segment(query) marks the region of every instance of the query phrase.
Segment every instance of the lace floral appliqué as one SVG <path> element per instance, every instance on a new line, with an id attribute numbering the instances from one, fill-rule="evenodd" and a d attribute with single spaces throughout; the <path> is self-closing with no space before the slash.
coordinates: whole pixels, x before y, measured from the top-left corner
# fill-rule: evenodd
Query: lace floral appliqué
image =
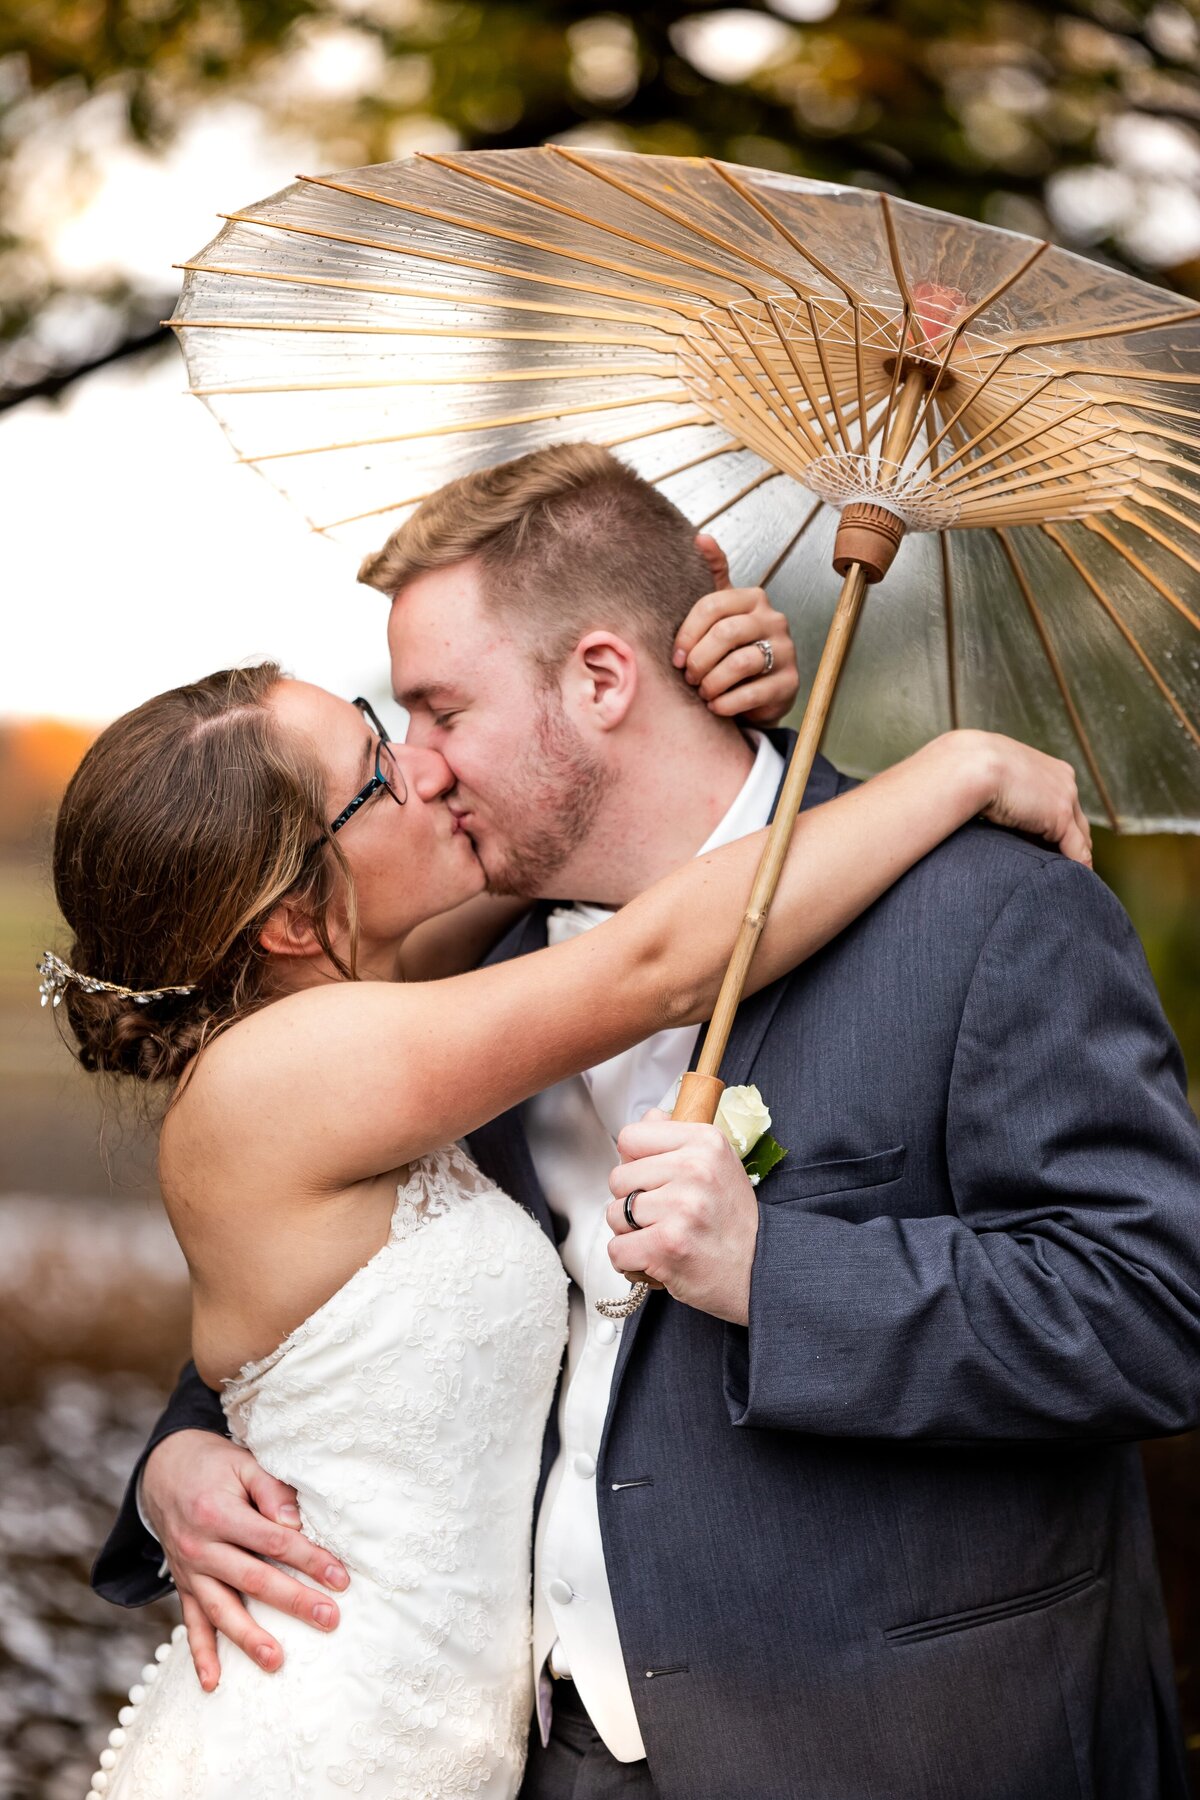
<path id="1" fill-rule="evenodd" d="M 270 1472 L 297 1488 L 304 1530 L 347 1563 L 352 1582 L 340 1599 L 341 1623 L 329 1636 L 265 1609 L 259 1615 L 285 1648 L 284 1669 L 271 1677 L 224 1641 L 217 1692 L 202 1694 L 182 1640 L 165 1647 L 122 1718 L 92 1790 L 112 1800 L 288 1800 L 353 1794 L 372 1800 L 455 1800 L 485 1790 L 489 1800 L 511 1800 L 519 1787 L 531 1705 L 529 1605 L 531 1516 L 541 1441 L 566 1335 L 566 1278 L 551 1242 L 526 1212 L 494 1187 L 461 1149 L 453 1147 L 419 1161 L 399 1190 L 387 1244 L 269 1357 L 244 1369 L 222 1396 L 232 1433 Z"/>

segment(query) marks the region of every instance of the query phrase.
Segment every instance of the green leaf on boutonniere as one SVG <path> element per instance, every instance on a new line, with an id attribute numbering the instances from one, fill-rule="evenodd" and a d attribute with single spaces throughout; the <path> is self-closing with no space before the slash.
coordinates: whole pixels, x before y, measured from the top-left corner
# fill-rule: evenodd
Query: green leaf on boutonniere
<path id="1" fill-rule="evenodd" d="M 789 1153 L 768 1131 L 758 1141 L 754 1148 L 746 1158 L 743 1165 L 756 1187 Z"/>

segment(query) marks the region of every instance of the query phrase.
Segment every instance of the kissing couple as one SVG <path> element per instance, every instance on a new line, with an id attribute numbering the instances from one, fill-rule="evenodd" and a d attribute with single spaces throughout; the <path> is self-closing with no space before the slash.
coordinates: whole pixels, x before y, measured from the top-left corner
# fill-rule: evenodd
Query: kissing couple
<path id="1" fill-rule="evenodd" d="M 1071 770 L 1007 738 L 957 730 L 861 786 L 819 758 L 721 1073 L 758 1091 L 786 1157 L 754 1185 L 742 1161 L 767 1116 L 749 1095 L 750 1131 L 672 1122 L 669 1098 L 709 1015 L 777 795 L 789 734 L 765 728 L 796 692 L 783 626 L 759 591 L 721 589 L 719 553 L 657 491 L 600 448 L 561 445 L 450 484 L 424 502 L 362 573 L 388 596 L 392 682 L 412 721 L 399 745 L 368 709 L 262 667 L 224 672 L 150 701 L 103 732 L 72 779 L 57 821 L 54 876 L 74 948 L 43 966 L 87 1066 L 161 1087 L 160 1186 L 192 1275 L 194 1358 L 153 1435 L 94 1576 L 100 1593 L 132 1606 L 177 1586 L 185 1620 L 133 1692 L 91 1785 L 110 1800 L 508 1799 L 827 1800 L 1138 1800 L 1185 1793 L 1168 1646 L 1135 1441 L 1195 1422 L 1200 1311 L 1200 1150 L 1175 1047 L 1128 920 L 1094 874 Z M 635 1270 L 666 1287 L 620 1318 Z"/>

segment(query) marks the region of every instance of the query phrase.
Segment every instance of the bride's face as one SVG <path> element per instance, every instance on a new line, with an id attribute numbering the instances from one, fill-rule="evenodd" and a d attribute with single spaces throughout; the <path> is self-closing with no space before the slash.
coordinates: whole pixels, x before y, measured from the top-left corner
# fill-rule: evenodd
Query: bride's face
<path id="1" fill-rule="evenodd" d="M 486 879 L 471 842 L 444 801 L 455 780 L 439 752 L 390 742 L 378 764 L 384 773 L 399 771 L 392 790 L 406 795 L 399 805 L 391 792 L 379 787 L 338 829 L 335 840 L 353 871 L 358 905 L 360 939 L 363 949 L 397 944 L 415 926 L 482 891 Z M 331 824 L 374 776 L 380 751 L 380 735 L 354 704 L 312 684 L 288 679 L 279 682 L 267 703 L 279 722 L 305 739 L 326 771 L 327 819 Z"/>

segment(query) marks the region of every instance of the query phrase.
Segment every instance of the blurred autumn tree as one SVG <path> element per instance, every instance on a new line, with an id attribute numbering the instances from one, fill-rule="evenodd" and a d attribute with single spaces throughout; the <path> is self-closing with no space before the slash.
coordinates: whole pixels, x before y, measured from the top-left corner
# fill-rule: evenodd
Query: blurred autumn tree
<path id="1" fill-rule="evenodd" d="M 95 735 L 95 729 L 61 720 L 0 721 L 0 855 L 35 843 L 42 851 L 47 833 L 47 823 L 72 774 Z"/>
<path id="2" fill-rule="evenodd" d="M 891 189 L 923 202 L 1084 247 L 1176 288 L 1200 294 L 1200 12 L 1194 0 L 1088 0 L 1034 7 L 1005 0 L 788 0 L 737 8 L 658 2 L 636 12 L 556 0 L 480 2 L 433 0 L 0 0 L 0 407 L 55 393 L 91 368 L 157 342 L 169 284 L 99 256 L 63 260 L 59 226 L 107 159 L 141 150 L 160 155 L 218 105 L 252 107 L 276 133 L 302 132 L 331 167 L 385 160 L 424 143 L 509 147 L 571 137 L 675 154 L 704 153 Z"/>

